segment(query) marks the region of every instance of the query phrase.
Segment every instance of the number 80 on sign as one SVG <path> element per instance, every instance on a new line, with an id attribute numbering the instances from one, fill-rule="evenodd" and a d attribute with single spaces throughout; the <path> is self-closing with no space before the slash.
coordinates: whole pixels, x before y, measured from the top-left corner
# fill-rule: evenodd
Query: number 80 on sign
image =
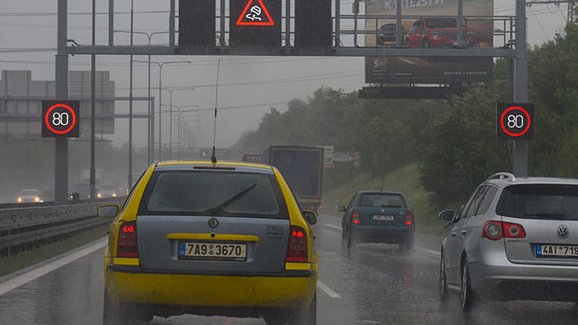
<path id="1" fill-rule="evenodd" d="M 533 104 L 529 103 L 497 103 L 497 140 L 520 139 L 529 140 L 533 138 L 534 121 L 533 108 Z"/>
<path id="2" fill-rule="evenodd" d="M 79 137 L 79 101 L 62 101 L 46 100 L 42 102 L 42 137 Z"/>

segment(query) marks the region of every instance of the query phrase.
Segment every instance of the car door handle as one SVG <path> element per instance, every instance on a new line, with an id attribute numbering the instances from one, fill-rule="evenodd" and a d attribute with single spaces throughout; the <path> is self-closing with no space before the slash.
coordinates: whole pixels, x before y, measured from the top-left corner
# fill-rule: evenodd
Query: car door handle
<path id="1" fill-rule="evenodd" d="M 450 234 L 451 237 L 455 237 L 456 235 L 456 233 L 454 232 Z"/>
<path id="2" fill-rule="evenodd" d="M 466 235 L 467 233 L 467 231 L 466 230 L 462 230 L 460 233 L 463 235 Z"/>

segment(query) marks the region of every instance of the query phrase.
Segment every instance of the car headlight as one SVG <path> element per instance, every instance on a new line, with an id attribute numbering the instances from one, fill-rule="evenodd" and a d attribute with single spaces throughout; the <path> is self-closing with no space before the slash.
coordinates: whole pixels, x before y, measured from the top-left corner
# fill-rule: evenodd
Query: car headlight
<path id="1" fill-rule="evenodd" d="M 35 202 L 40 202 L 40 198 L 39 197 L 35 197 Z"/>
<path id="2" fill-rule="evenodd" d="M 98 198 L 101 198 L 102 196 L 101 192 L 100 194 L 99 192 L 97 195 Z"/>
<path id="3" fill-rule="evenodd" d="M 17 202 L 22 202 L 22 198 L 20 197 L 18 197 L 17 200 Z"/>
<path id="4" fill-rule="evenodd" d="M 117 196 L 115 192 L 114 194 L 113 192 L 112 197 L 116 197 Z"/>

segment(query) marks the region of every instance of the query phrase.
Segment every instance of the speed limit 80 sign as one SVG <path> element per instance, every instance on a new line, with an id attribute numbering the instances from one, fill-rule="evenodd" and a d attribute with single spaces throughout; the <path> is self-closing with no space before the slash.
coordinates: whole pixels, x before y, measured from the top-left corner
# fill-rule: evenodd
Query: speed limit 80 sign
<path id="1" fill-rule="evenodd" d="M 79 137 L 79 101 L 66 101 L 44 100 L 42 103 L 42 137 Z"/>
<path id="2" fill-rule="evenodd" d="M 497 139 L 499 140 L 520 139 L 529 140 L 533 138 L 534 128 L 534 115 L 533 104 L 529 103 L 497 103 Z"/>

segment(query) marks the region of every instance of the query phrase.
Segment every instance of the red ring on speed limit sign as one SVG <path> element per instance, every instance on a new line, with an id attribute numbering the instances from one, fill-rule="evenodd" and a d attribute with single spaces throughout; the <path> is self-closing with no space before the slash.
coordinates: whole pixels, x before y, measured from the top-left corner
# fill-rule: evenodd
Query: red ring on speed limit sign
<path id="1" fill-rule="evenodd" d="M 517 106 L 512 106 L 508 108 L 502 113 L 502 114 L 500 118 L 500 124 L 503 131 L 508 135 L 514 137 L 519 137 L 527 133 L 530 128 L 531 124 L 531 119 L 530 115 L 527 110 L 521 107 Z M 526 126 L 525 127 L 522 131 L 518 132 L 513 132 L 509 131 L 504 122 L 506 115 L 513 110 L 517 110 L 522 112 L 525 116 L 527 120 Z"/>
<path id="2" fill-rule="evenodd" d="M 73 109 L 68 105 L 62 103 L 58 103 L 50 107 L 47 111 L 45 115 L 45 124 L 46 126 L 52 133 L 60 135 L 66 134 L 73 130 L 74 126 L 75 128 L 77 118 L 75 113 Z M 71 114 L 72 118 L 72 122 L 71 122 L 69 127 L 63 130 L 56 130 L 49 121 L 49 117 L 52 111 L 58 108 L 63 108 L 69 112 Z"/>

